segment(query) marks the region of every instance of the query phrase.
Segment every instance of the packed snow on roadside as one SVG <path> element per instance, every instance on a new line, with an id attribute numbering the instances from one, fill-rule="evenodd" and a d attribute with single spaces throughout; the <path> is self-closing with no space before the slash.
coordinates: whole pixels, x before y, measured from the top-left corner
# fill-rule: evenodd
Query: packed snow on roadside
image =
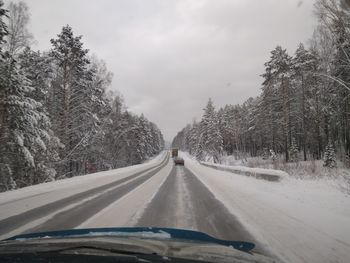
<path id="1" fill-rule="evenodd" d="M 252 235 L 265 247 L 284 261 L 289 262 L 350 262 L 350 195 L 339 189 L 338 182 L 326 177 L 316 179 L 299 179 L 289 176 L 278 182 L 270 182 L 214 169 L 201 165 L 186 154 L 181 153 L 185 159 L 186 167 L 192 171 L 214 194 L 241 222 Z"/>
<path id="2" fill-rule="evenodd" d="M 166 152 L 164 151 L 152 159 L 142 164 L 135 165 L 122 168 L 74 177 L 51 182 L 34 185 L 15 190 L 0 193 L 0 220 L 16 214 L 21 213 L 40 206 L 84 191 L 119 180 L 145 169 L 150 168 L 160 163 L 164 159 Z"/>
<path id="3" fill-rule="evenodd" d="M 280 180 L 289 176 L 286 172 L 279 170 L 260 168 L 252 168 L 244 166 L 240 166 L 236 165 L 234 166 L 217 164 L 206 162 L 201 162 L 201 164 L 215 168 L 223 171 L 234 172 L 241 174 L 245 174 L 251 176 L 259 177 L 260 176 L 264 176 L 265 179 L 269 179 L 269 178 L 274 181 Z"/>

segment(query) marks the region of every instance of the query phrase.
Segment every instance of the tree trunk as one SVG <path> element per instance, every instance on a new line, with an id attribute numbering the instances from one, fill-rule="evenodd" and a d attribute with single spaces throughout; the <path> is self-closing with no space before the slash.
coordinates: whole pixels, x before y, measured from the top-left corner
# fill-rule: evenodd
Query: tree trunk
<path id="1" fill-rule="evenodd" d="M 305 89 L 304 80 L 304 76 L 303 74 L 301 75 L 302 79 L 301 83 L 302 91 L 302 118 L 303 122 L 302 127 L 302 135 L 303 153 L 303 157 L 304 161 L 307 161 L 306 148 L 306 140 L 307 135 L 306 130 L 306 123 L 305 100 Z"/>
<path id="2" fill-rule="evenodd" d="M 288 119 L 289 111 L 288 113 L 289 109 L 288 100 L 289 99 L 288 94 L 288 88 L 284 77 L 282 77 L 281 83 L 282 87 L 283 105 L 284 123 L 283 128 L 284 139 L 284 143 L 285 159 L 287 163 L 289 160 L 288 144 L 289 130 L 289 117 Z"/>

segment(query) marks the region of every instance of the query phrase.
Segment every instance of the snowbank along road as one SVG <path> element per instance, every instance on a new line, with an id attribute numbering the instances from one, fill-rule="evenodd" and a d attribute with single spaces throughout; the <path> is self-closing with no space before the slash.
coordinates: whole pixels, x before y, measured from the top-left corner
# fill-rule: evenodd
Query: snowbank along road
<path id="1" fill-rule="evenodd" d="M 256 244 L 256 252 L 278 257 L 287 262 L 347 262 L 350 257 L 350 242 L 347 228 L 340 233 L 332 229 L 327 229 L 326 225 L 310 225 L 311 218 L 304 218 L 296 213 L 292 214 L 286 207 L 298 212 L 297 204 L 285 193 L 289 186 L 284 183 L 267 182 L 205 167 L 185 156 L 185 166 L 174 166 L 169 154 L 165 152 L 156 158 L 145 164 L 104 172 L 38 185 L 0 194 L 0 238 L 2 239 L 16 234 L 34 232 L 78 228 L 101 227 L 146 226 L 169 227 L 199 230 L 221 239 L 249 241 Z M 346 217 L 337 214 L 331 220 L 335 220 L 339 223 L 348 222 Z M 276 201 L 277 196 L 283 201 Z M 319 217 L 326 215 L 318 213 Z M 339 202 L 339 197 L 334 198 Z M 350 214 L 346 209 L 345 214 Z M 303 229 L 299 234 L 298 229 Z M 318 238 L 317 243 L 314 237 Z"/>

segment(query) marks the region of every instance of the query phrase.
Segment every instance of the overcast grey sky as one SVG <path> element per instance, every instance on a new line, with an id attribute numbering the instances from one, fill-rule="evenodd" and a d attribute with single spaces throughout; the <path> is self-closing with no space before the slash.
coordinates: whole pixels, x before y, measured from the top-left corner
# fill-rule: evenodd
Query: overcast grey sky
<path id="1" fill-rule="evenodd" d="M 293 54 L 299 42 L 306 42 L 311 36 L 316 22 L 312 12 L 314 0 L 176 0 L 100 0 L 96 1 L 78 0 L 27 0 L 31 14 L 31 29 L 38 43 L 33 47 L 42 50 L 50 49 L 50 39 L 56 36 L 64 25 L 69 24 L 77 35 L 83 35 L 84 45 L 100 58 L 106 61 L 109 69 L 114 73 L 112 88 L 122 94 L 130 111 L 137 113 L 144 113 L 146 117 L 158 125 L 167 140 L 171 140 L 176 133 L 195 118 L 199 119 L 208 98 L 212 98 L 217 108 L 227 104 L 243 103 L 248 97 L 259 95 L 262 79 L 258 76 L 264 72 L 263 64 L 269 59 L 270 51 L 280 44 Z"/>

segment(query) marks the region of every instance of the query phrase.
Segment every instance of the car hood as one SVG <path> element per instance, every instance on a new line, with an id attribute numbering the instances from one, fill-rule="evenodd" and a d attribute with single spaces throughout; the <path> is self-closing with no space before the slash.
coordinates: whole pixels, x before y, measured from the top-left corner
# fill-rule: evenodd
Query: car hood
<path id="1" fill-rule="evenodd" d="M 234 258 L 243 262 L 276 262 L 269 258 L 259 254 L 253 253 L 254 244 L 249 242 L 232 241 L 217 239 L 204 233 L 196 231 L 170 228 L 148 228 L 139 227 L 135 228 L 104 228 L 74 229 L 58 231 L 25 234 L 12 237 L 0 242 L 0 253 L 5 250 L 22 251 L 35 251 L 36 248 L 42 251 L 50 251 L 54 248 L 67 249 L 85 246 L 97 248 L 110 249 L 122 249 L 129 252 L 156 254 L 168 257 L 175 257 L 200 260 L 205 260 L 215 262 L 228 262 Z"/>

